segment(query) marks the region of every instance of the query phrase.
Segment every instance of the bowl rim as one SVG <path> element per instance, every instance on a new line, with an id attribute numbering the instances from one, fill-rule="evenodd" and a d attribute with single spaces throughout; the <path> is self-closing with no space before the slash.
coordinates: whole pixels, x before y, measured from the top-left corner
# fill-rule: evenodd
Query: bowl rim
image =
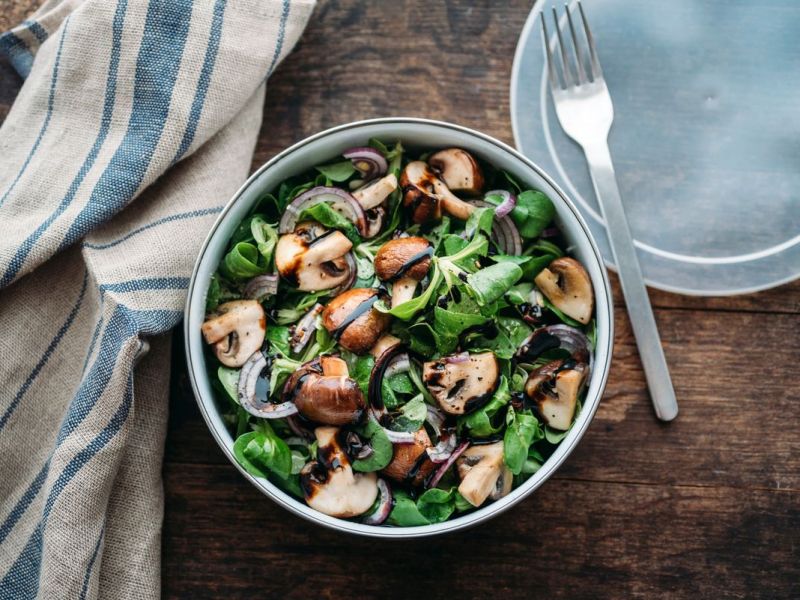
<path id="1" fill-rule="evenodd" d="M 277 504 L 304 519 L 327 528 L 361 536 L 386 539 L 402 539 L 426 537 L 462 530 L 477 525 L 495 517 L 520 502 L 547 481 L 572 453 L 585 434 L 595 415 L 607 383 L 612 358 L 614 335 L 614 310 L 611 288 L 605 263 L 587 224 L 574 204 L 550 176 L 535 163 L 507 144 L 491 136 L 464 126 L 438 120 L 414 117 L 385 117 L 348 122 L 332 127 L 306 137 L 281 151 L 254 171 L 227 202 L 210 229 L 198 253 L 189 283 L 184 314 L 184 348 L 189 379 L 198 408 L 212 436 L 229 461 L 248 481 Z M 581 229 L 595 259 L 602 284 L 608 330 L 603 364 L 597 362 L 598 348 L 595 348 L 594 370 L 600 370 L 599 383 L 595 396 L 581 408 L 582 422 L 576 433 L 571 430 L 572 440 L 560 456 L 548 458 L 537 473 L 543 472 L 539 477 L 533 476 L 504 498 L 461 517 L 435 524 L 407 527 L 389 527 L 368 525 L 325 515 L 300 502 L 267 480 L 251 475 L 236 460 L 231 449 L 221 437 L 209 414 L 196 378 L 197 365 L 193 361 L 190 326 L 192 313 L 192 300 L 196 291 L 201 264 L 210 244 L 228 214 L 244 193 L 263 173 L 301 148 L 315 141 L 350 129 L 385 124 L 397 125 L 410 124 L 449 129 L 475 138 L 511 155 L 540 177 L 555 191 L 563 205 L 571 212 Z M 599 305 L 597 299 L 599 291 L 595 289 L 595 307 Z"/>

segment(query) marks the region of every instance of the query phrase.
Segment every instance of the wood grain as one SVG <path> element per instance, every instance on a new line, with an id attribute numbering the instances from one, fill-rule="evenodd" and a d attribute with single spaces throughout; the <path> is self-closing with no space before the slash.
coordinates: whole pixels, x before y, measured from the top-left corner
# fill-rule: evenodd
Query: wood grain
<path id="1" fill-rule="evenodd" d="M 176 346 L 170 421 L 164 471 L 166 507 L 163 541 L 163 589 L 167 598 L 404 598 L 409 596 L 461 598 L 795 598 L 800 597 L 800 439 L 795 432 L 800 412 L 800 281 L 758 294 L 726 298 L 693 298 L 650 290 L 681 408 L 679 419 L 668 426 L 655 421 L 616 279 L 612 274 L 617 311 L 615 353 L 607 392 L 587 435 L 560 471 L 524 503 L 483 526 L 444 538 L 395 543 L 358 539 L 325 530 L 292 516 L 262 496 L 229 465 L 207 431 L 187 385 L 180 344 Z M 321 0 L 302 40 L 269 81 L 264 120 L 252 165 L 257 167 L 286 146 L 324 128 L 362 118 L 403 115 L 445 119 L 472 127 L 511 143 L 508 86 L 515 44 L 532 1 L 413 1 Z M 22 82 L 10 66 L 0 59 L 0 121 L 5 117 Z M 0 0 L 0 28 L 9 27 L 35 8 L 36 0 Z"/>

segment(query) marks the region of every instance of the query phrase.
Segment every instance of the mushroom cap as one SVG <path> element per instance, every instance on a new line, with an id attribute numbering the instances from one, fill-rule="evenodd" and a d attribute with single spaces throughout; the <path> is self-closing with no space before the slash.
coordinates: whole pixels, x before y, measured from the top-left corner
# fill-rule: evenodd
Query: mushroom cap
<path id="1" fill-rule="evenodd" d="M 403 206 L 410 210 L 413 222 L 420 224 L 441 220 L 441 213 L 440 199 L 437 193 L 437 186 L 438 178 L 424 161 L 411 161 L 401 173 L 400 184 L 403 191 Z"/>
<path id="2" fill-rule="evenodd" d="M 433 446 L 427 433 L 423 427 L 414 434 L 414 443 L 408 444 L 393 444 L 393 459 L 381 472 L 388 477 L 401 483 L 406 482 L 416 486 L 422 484 L 436 466 L 428 457 L 426 450 Z"/>
<path id="3" fill-rule="evenodd" d="M 266 315 L 260 303 L 255 300 L 237 300 L 220 304 L 203 324 L 201 330 L 206 342 L 213 345 L 215 354 L 222 364 L 229 367 L 241 367 L 253 353 L 260 349 L 264 341 L 266 332 Z"/>
<path id="4" fill-rule="evenodd" d="M 592 317 L 594 302 L 593 287 L 588 274 L 580 262 L 570 257 L 562 257 L 554 260 L 533 279 L 538 287 L 554 306 L 570 317 L 575 319 L 583 324 L 588 324 Z"/>
<path id="5" fill-rule="evenodd" d="M 297 285 L 298 289 L 305 291 L 316 291 L 334 288 L 344 282 L 350 275 L 350 269 L 344 257 L 352 247 L 352 242 L 339 230 L 329 230 L 314 221 L 306 221 L 298 224 L 293 232 L 280 236 L 275 251 L 275 264 L 278 271 L 283 278 Z"/>
<path id="6" fill-rule="evenodd" d="M 498 486 L 500 477 L 505 475 L 504 452 L 504 444 L 502 440 L 489 444 L 469 446 L 456 461 L 458 473 L 462 480 L 458 488 L 459 493 L 473 506 L 478 507 L 492 494 L 502 493 L 508 484 L 504 481 Z"/>
<path id="7" fill-rule="evenodd" d="M 379 179 L 370 182 L 352 193 L 353 197 L 357 200 L 364 210 L 368 210 L 376 207 L 383 203 L 386 199 L 398 186 L 398 180 L 393 172 Z"/>
<path id="8" fill-rule="evenodd" d="M 322 321 L 324 326 L 333 337 L 338 338 L 339 344 L 344 348 L 359 355 L 368 351 L 389 326 L 391 318 L 388 314 L 382 313 L 372 307 L 379 296 L 378 290 L 371 288 L 355 288 L 347 291 L 339 295 L 328 303 L 322 313 Z"/>
<path id="9" fill-rule="evenodd" d="M 375 473 L 354 473 L 347 455 L 339 441 L 339 429 L 335 427 L 320 427 L 315 430 L 318 447 L 318 460 L 307 463 L 300 472 L 300 483 L 307 504 L 312 508 L 330 516 L 341 518 L 355 517 L 369 511 L 378 495 L 377 477 Z"/>
<path id="10" fill-rule="evenodd" d="M 465 414 L 477 409 L 488 401 L 496 389 L 499 382 L 499 367 L 494 352 L 470 354 L 467 360 L 455 362 L 448 356 L 435 361 L 425 362 L 423 366 L 423 379 L 429 391 L 444 412 L 455 415 Z"/>
<path id="11" fill-rule="evenodd" d="M 394 281 L 400 278 L 410 278 L 420 282 L 427 275 L 431 261 L 432 247 L 429 241 L 424 238 L 415 236 L 390 240 L 381 246 L 375 257 L 375 270 L 379 278 L 383 281 Z"/>
<path id="12" fill-rule="evenodd" d="M 577 399 L 588 372 L 588 366 L 583 362 L 577 362 L 573 359 L 564 360 L 560 359 L 546 364 L 536 369 L 531 372 L 525 385 L 525 392 L 534 403 L 538 412 L 544 421 L 552 428 L 564 431 L 568 430 L 572 422 L 577 404 Z"/>
<path id="13" fill-rule="evenodd" d="M 327 425 L 345 425 L 359 422 L 365 413 L 366 403 L 362 392 L 356 381 L 349 377 L 346 363 L 342 359 L 332 356 L 323 356 L 306 363 L 294 372 L 285 383 L 283 390 L 283 401 L 293 401 L 302 416 L 316 423 Z"/>
<path id="14" fill-rule="evenodd" d="M 448 148 L 435 153 L 428 158 L 428 163 L 434 170 L 438 172 L 440 177 L 452 192 L 462 192 L 472 195 L 480 194 L 484 185 L 484 176 L 476 160 L 467 151 L 457 148 Z"/>

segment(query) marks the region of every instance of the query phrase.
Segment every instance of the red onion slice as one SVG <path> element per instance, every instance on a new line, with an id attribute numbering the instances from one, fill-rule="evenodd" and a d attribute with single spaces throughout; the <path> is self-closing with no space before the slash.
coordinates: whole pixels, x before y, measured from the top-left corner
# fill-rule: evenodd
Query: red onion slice
<path id="1" fill-rule="evenodd" d="M 389 362 L 384 373 L 384 378 L 389 378 L 396 374 L 408 372 L 410 369 L 410 360 L 408 354 L 403 353 L 396 356 Z"/>
<path id="2" fill-rule="evenodd" d="M 426 408 L 427 410 L 426 421 L 431 427 L 437 436 L 441 435 L 441 428 L 446 418 L 443 412 L 437 408 L 427 405 Z"/>
<path id="3" fill-rule="evenodd" d="M 341 213 L 356 226 L 361 236 L 365 235 L 367 228 L 366 216 L 361 206 L 350 193 L 339 188 L 328 186 L 317 186 L 299 195 L 287 206 L 279 224 L 279 234 L 285 234 L 294 231 L 298 219 L 304 210 L 321 202 L 331 203 L 333 209 Z"/>
<path id="4" fill-rule="evenodd" d="M 427 488 L 432 488 L 436 486 L 447 471 L 470 445 L 468 441 L 464 441 L 454 449 L 449 457 L 435 472 L 426 485 Z"/>
<path id="5" fill-rule="evenodd" d="M 523 356 L 529 359 L 534 359 L 547 350 L 558 348 L 563 348 L 572 355 L 589 353 L 590 343 L 588 337 L 581 331 L 565 324 L 557 324 L 541 328 L 535 331 L 523 342 L 518 351 L 518 356 Z"/>
<path id="6" fill-rule="evenodd" d="M 384 479 L 378 479 L 377 484 L 379 492 L 379 504 L 375 511 L 362 519 L 362 523 L 369 525 L 381 525 L 388 517 L 391 512 L 393 505 L 393 497 L 390 486 Z"/>
<path id="7" fill-rule="evenodd" d="M 250 279 L 244 290 L 244 298 L 253 299 L 260 301 L 277 293 L 279 278 L 277 274 L 265 274 Z"/>
<path id="8" fill-rule="evenodd" d="M 266 357 L 261 351 L 256 351 L 241 368 L 238 385 L 237 394 L 240 405 L 250 414 L 257 417 L 268 419 L 284 418 L 297 413 L 298 409 L 291 401 L 275 404 L 270 403 L 267 396 L 263 399 L 256 399 L 256 386 L 261 373 L 268 365 Z"/>
<path id="9" fill-rule="evenodd" d="M 313 441 L 315 437 L 312 431 L 304 427 L 298 415 L 290 415 L 286 420 L 289 427 L 295 435 L 308 441 Z"/>
<path id="10" fill-rule="evenodd" d="M 505 190 L 494 190 L 487 192 L 484 196 L 484 198 L 488 196 L 501 196 L 501 203 L 495 207 L 495 214 L 498 218 L 502 218 L 508 215 L 516 206 L 517 197 Z"/>
<path id="11" fill-rule="evenodd" d="M 451 364 L 456 364 L 465 362 L 469 360 L 469 353 L 465 352 L 462 352 L 457 354 L 448 356 L 444 358 L 444 362 Z"/>
<path id="12" fill-rule="evenodd" d="M 498 216 L 496 206 L 482 200 L 474 200 L 469 203 L 479 207 L 495 208 L 495 216 L 492 226 L 491 238 L 500 251 L 506 254 L 516 256 L 521 254 L 522 250 L 522 241 L 518 231 L 515 225 L 509 216 Z"/>
<path id="13" fill-rule="evenodd" d="M 354 258 L 352 252 L 348 252 L 344 257 L 349 273 L 348 278 L 338 286 L 334 288 L 330 292 L 333 297 L 351 288 L 355 283 L 357 276 L 357 266 Z"/>
<path id="14" fill-rule="evenodd" d="M 432 462 L 439 464 L 446 462 L 457 447 L 457 437 L 453 431 L 443 433 L 435 447 L 425 449 Z"/>
<path id="15" fill-rule="evenodd" d="M 415 433 L 413 432 L 397 432 L 383 427 L 385 433 L 390 441 L 394 444 L 414 444 L 416 440 Z"/>
<path id="16" fill-rule="evenodd" d="M 319 303 L 317 303 L 296 323 L 294 332 L 290 341 L 291 349 L 294 354 L 298 354 L 302 352 L 311 340 L 317 328 L 316 318 L 322 311 L 324 307 Z"/>
<path id="17" fill-rule="evenodd" d="M 371 147 L 354 147 L 343 152 L 342 155 L 351 161 L 353 165 L 365 180 L 370 180 L 383 175 L 388 169 L 388 163 L 381 152 Z"/>

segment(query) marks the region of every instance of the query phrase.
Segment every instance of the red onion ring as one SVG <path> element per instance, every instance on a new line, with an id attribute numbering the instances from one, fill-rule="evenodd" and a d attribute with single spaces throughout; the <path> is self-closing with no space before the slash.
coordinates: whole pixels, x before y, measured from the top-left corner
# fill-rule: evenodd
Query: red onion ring
<path id="1" fill-rule="evenodd" d="M 312 431 L 303 426 L 298 415 L 291 415 L 286 418 L 287 424 L 293 433 L 299 437 L 310 441 L 314 441 L 315 437 Z"/>
<path id="2" fill-rule="evenodd" d="M 436 470 L 431 478 L 426 484 L 426 488 L 432 488 L 436 486 L 447 471 L 470 445 L 468 441 L 464 441 L 455 448 L 447 460 Z"/>
<path id="3" fill-rule="evenodd" d="M 557 348 L 563 348 L 572 355 L 584 353 L 589 354 L 590 343 L 588 337 L 581 331 L 565 324 L 558 324 L 536 329 L 521 345 L 517 354 L 533 360 L 546 350 Z M 553 338 L 558 342 L 557 346 L 553 345 Z"/>
<path id="4" fill-rule="evenodd" d="M 399 432 L 388 429 L 383 427 L 385 433 L 390 441 L 394 444 L 414 444 L 416 441 L 415 432 Z"/>
<path id="5" fill-rule="evenodd" d="M 365 180 L 370 180 L 383 175 L 388 169 L 388 163 L 381 152 L 371 147 L 354 147 L 343 152 L 342 155 L 351 161 L 353 165 Z"/>
<path id="6" fill-rule="evenodd" d="M 515 225 L 509 216 L 505 216 L 499 217 L 496 210 L 492 226 L 491 238 L 500 251 L 506 254 L 517 256 L 521 254 L 522 250 L 522 241 L 518 231 Z M 498 208 L 494 205 L 482 200 L 474 200 L 469 203 L 479 207 Z"/>
<path id="7" fill-rule="evenodd" d="M 249 280 L 244 290 L 244 297 L 249 299 L 262 300 L 277 293 L 279 277 L 277 274 L 264 274 L 253 278 Z"/>
<path id="8" fill-rule="evenodd" d="M 293 353 L 298 354 L 303 351 L 310 341 L 317 328 L 316 323 L 316 318 L 322 311 L 324 307 L 319 303 L 317 303 L 296 323 L 294 333 L 290 341 L 290 346 Z"/>
<path id="9" fill-rule="evenodd" d="M 357 277 L 357 268 L 355 260 L 351 252 L 349 252 L 343 256 L 349 270 L 348 278 L 338 286 L 334 288 L 330 292 L 333 297 L 351 288 L 355 282 Z"/>
<path id="10" fill-rule="evenodd" d="M 391 361 L 389 363 L 384 373 L 384 377 L 388 378 L 400 373 L 404 373 L 410 371 L 410 360 L 408 354 L 399 354 Z"/>
<path id="11" fill-rule="evenodd" d="M 429 458 L 432 462 L 439 464 L 446 462 L 457 447 L 457 437 L 453 431 L 450 431 L 443 434 L 440 438 L 435 447 L 425 449 Z"/>
<path id="12" fill-rule="evenodd" d="M 441 428 L 446 418 L 443 412 L 437 408 L 429 405 L 426 406 L 427 412 L 425 421 L 429 424 L 437 436 L 441 435 Z"/>
<path id="13" fill-rule="evenodd" d="M 361 206 L 350 193 L 339 188 L 327 186 L 317 186 L 297 196 L 286 208 L 279 224 L 279 234 L 285 234 L 294 231 L 298 219 L 304 210 L 321 202 L 331 203 L 333 208 L 342 214 L 355 225 L 361 235 L 366 235 L 367 225 L 365 214 Z"/>
<path id="14" fill-rule="evenodd" d="M 500 204 L 496 206 L 495 214 L 498 218 L 502 218 L 508 215 L 516 207 L 517 197 L 505 190 L 492 190 L 484 194 L 484 198 L 491 195 L 496 196 L 500 196 L 502 200 Z"/>
<path id="15" fill-rule="evenodd" d="M 298 410 L 294 403 L 289 401 L 278 404 L 269 403 L 268 398 L 263 401 L 259 401 L 260 406 L 256 406 L 256 385 L 261 373 L 268 365 L 266 356 L 259 350 L 254 353 L 241 368 L 237 391 L 237 395 L 240 405 L 250 414 L 257 417 L 268 419 L 274 419 L 287 417 L 296 414 Z"/>
<path id="16" fill-rule="evenodd" d="M 469 352 L 462 352 L 457 354 L 448 356 L 444 358 L 445 363 L 456 364 L 465 362 L 469 360 Z"/>
<path id="17" fill-rule="evenodd" d="M 378 506 L 375 511 L 362 519 L 362 523 L 369 525 L 381 525 L 388 517 L 391 512 L 393 505 L 393 497 L 390 486 L 383 478 L 377 480 L 377 484 L 379 492 L 380 498 Z"/>

